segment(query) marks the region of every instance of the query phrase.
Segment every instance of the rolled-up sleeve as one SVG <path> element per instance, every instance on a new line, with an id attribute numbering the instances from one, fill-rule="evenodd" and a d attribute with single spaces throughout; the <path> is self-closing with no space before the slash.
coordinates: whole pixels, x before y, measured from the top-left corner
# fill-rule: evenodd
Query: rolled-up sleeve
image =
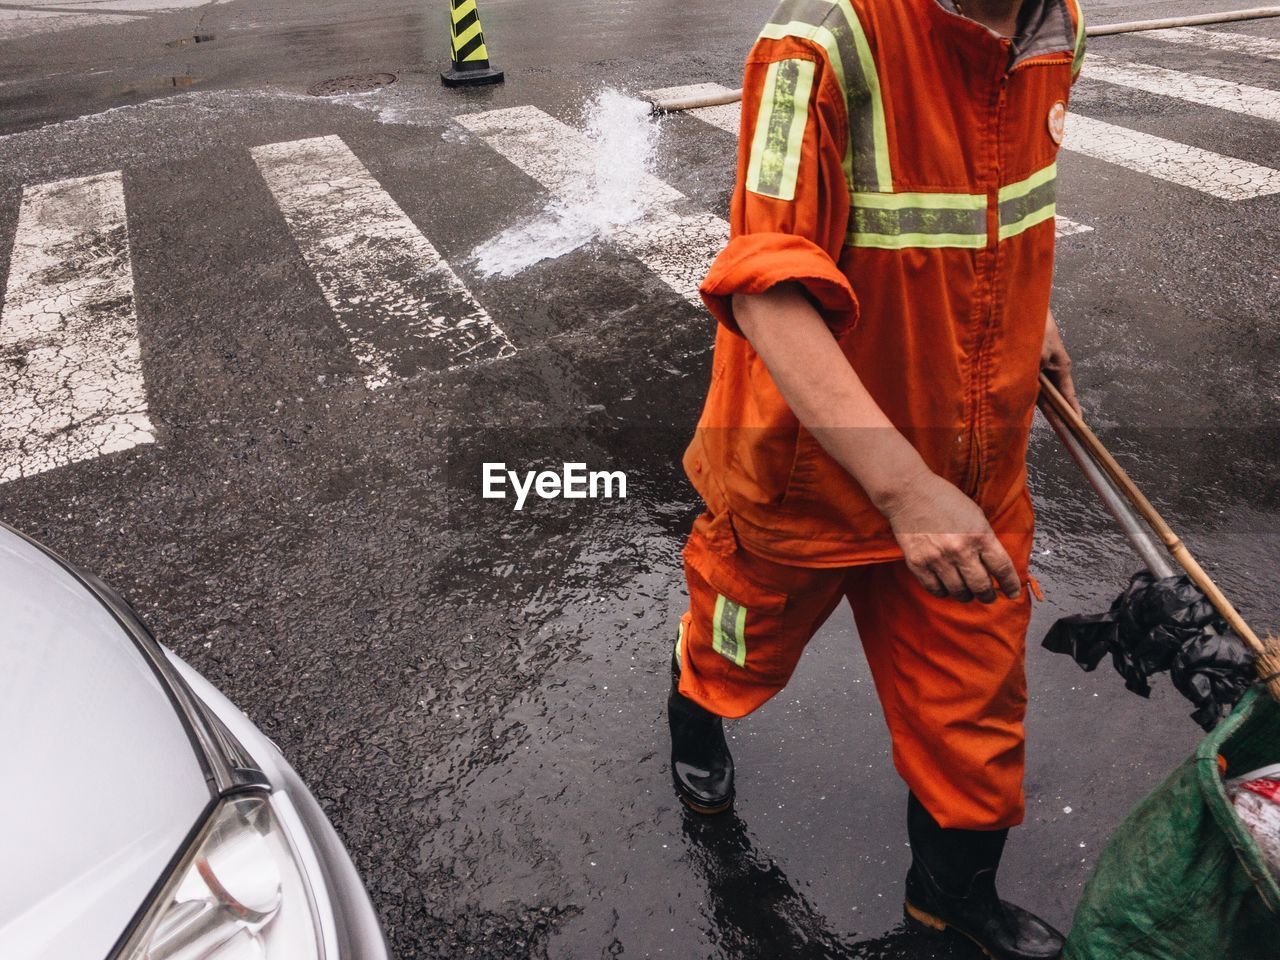
<path id="1" fill-rule="evenodd" d="M 848 133 L 842 90 L 820 48 L 791 38 L 783 41 L 761 40 L 748 58 L 744 80 L 737 178 L 731 208 L 730 241 L 713 263 L 699 290 L 706 305 L 718 321 L 734 332 L 740 332 L 733 316 L 732 295 L 762 293 L 778 283 L 790 281 L 800 284 L 835 333 L 855 323 L 858 303 L 848 279 L 837 265 L 849 226 L 850 200 L 844 165 Z"/>

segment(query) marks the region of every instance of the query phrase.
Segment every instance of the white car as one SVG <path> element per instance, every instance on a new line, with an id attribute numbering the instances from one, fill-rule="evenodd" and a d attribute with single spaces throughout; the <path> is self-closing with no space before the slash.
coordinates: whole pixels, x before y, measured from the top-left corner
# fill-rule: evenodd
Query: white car
<path id="1" fill-rule="evenodd" d="M 157 641 L 120 595 L 12 529 L 0 523 L 0 758 L 4 772 L 0 813 L 0 959 L 24 960 L 387 960 L 381 927 L 351 860 L 314 797 L 272 743 L 212 685 Z"/>

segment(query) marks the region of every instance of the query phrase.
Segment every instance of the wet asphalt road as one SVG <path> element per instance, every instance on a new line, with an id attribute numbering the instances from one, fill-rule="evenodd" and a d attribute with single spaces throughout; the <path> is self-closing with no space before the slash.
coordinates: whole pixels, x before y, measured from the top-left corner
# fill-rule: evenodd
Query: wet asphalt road
<path id="1" fill-rule="evenodd" d="M 668 649 L 682 604 L 678 549 L 698 506 L 677 465 L 705 389 L 712 332 L 706 317 L 606 239 L 508 278 L 481 277 L 467 257 L 477 244 L 543 209 L 545 193 L 509 162 L 451 122 L 452 115 L 530 103 L 573 125 L 600 87 L 633 91 L 707 80 L 736 85 L 743 53 L 773 4 L 482 0 L 482 16 L 504 87 L 447 93 L 436 78 L 446 47 L 441 4 L 234 0 L 0 42 L 0 251 L 11 249 L 23 186 L 108 170 L 123 170 L 146 395 L 158 442 L 0 485 L 0 515 L 125 591 L 161 638 L 230 695 L 277 742 L 321 799 L 363 874 L 397 957 L 921 958 L 971 957 L 970 949 L 901 924 L 905 793 L 888 763 L 888 740 L 847 612 L 832 616 L 785 693 L 731 731 L 741 788 L 734 815 L 704 822 L 682 812 L 669 787 L 663 714 Z M 1087 157 L 1063 154 L 1058 211 L 1095 229 L 1060 241 L 1056 302 L 1090 418 L 1258 628 L 1280 623 L 1274 588 L 1277 558 L 1277 196 L 1228 202 Z M 1137 566 L 1045 428 L 1037 430 L 1031 456 L 1040 522 L 1034 569 L 1047 594 L 1031 627 L 1028 823 L 1014 835 L 1001 876 L 1005 893 L 1063 927 L 1108 831 L 1196 742 L 1188 706 L 1163 683 L 1149 702 L 1131 696 L 1107 669 L 1088 676 L 1034 643 L 1057 615 L 1104 608 Z M 511 359 L 449 371 L 427 367 L 372 391 L 248 152 L 250 146 L 338 134 L 445 258 L 518 349 Z M 1071 106 L 1091 117 L 1268 166 L 1280 165 L 1276 123 L 1086 79 Z M 630 474 L 627 501 L 536 501 L 520 513 L 480 497 L 478 462 L 492 458 L 527 470 L 574 460 Z M 732 175 L 732 137 L 688 116 L 663 122 L 653 173 L 723 217 Z M 1280 90 L 1277 62 L 1136 38 L 1095 39 L 1093 52 Z M 393 71 L 399 82 L 375 94 L 337 101 L 306 97 L 309 84 L 343 73 Z M 1201 10 L 1206 4 L 1096 2 L 1093 23 Z M 1275 21 L 1230 29 L 1280 39 Z"/>

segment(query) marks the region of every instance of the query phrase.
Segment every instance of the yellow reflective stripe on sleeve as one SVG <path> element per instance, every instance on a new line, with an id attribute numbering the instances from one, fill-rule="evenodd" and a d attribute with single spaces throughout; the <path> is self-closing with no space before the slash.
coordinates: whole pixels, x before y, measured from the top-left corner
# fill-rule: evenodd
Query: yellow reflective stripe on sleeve
<path id="1" fill-rule="evenodd" d="M 981 249 L 987 245 L 987 213 L 988 197 L 984 194 L 932 193 L 896 193 L 860 192 L 853 195 L 847 244 L 854 246 L 896 250 L 911 248 L 951 248 Z"/>
<path id="2" fill-rule="evenodd" d="M 787 59 L 770 64 L 766 74 L 765 84 L 755 126 L 745 184 L 747 191 L 787 201 L 794 200 L 815 66 L 811 60 Z"/>
<path id="3" fill-rule="evenodd" d="M 882 92 L 875 61 L 865 32 L 849 0 L 783 0 L 760 36 L 765 39 L 799 38 L 809 40 L 823 49 L 839 84 L 845 101 L 850 135 L 844 158 L 844 169 L 850 192 L 858 189 L 889 192 L 893 186 Z"/>
<path id="4" fill-rule="evenodd" d="M 746 656 L 745 626 L 746 608 L 723 596 L 718 594 L 713 617 L 713 649 L 740 667 L 744 667 Z"/>
<path id="5" fill-rule="evenodd" d="M 684 625 L 683 620 L 679 623 L 678 630 L 678 634 L 675 646 L 675 657 L 677 664 L 682 664 L 682 659 L 684 632 Z"/>
<path id="6" fill-rule="evenodd" d="M 1003 241 L 1055 216 L 1056 210 L 1056 161 L 1023 180 L 1003 187 L 998 191 L 999 227 L 998 239 Z"/>

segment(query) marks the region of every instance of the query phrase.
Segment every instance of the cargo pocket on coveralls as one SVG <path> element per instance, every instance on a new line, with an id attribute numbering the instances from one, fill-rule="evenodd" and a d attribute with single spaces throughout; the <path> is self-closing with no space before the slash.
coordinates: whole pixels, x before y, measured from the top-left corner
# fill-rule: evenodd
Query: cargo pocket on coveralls
<path id="1" fill-rule="evenodd" d="M 721 556 L 701 549 L 687 553 L 686 560 L 714 594 L 714 606 L 707 600 L 706 607 L 712 608 L 708 630 L 711 647 L 726 668 L 761 674 L 761 679 L 778 674 L 777 651 L 759 648 L 756 644 L 776 631 L 787 602 L 786 593 L 763 586 L 734 569 L 735 560 L 743 556 L 740 550 L 729 556 Z"/>

